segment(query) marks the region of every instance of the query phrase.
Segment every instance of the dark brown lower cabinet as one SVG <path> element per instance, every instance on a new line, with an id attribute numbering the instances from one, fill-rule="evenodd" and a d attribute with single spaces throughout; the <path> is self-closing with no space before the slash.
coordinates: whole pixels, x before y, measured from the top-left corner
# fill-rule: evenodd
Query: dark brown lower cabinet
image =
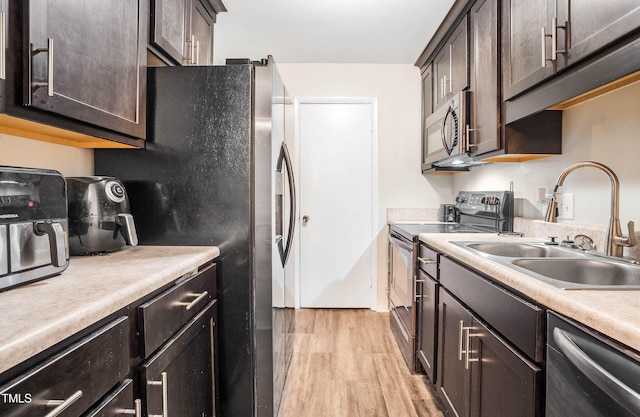
<path id="1" fill-rule="evenodd" d="M 542 371 L 538 366 L 513 348 L 508 342 L 494 332 L 463 305 L 445 290 L 441 288 L 439 305 L 440 335 L 437 391 L 444 404 L 447 415 L 459 417 L 490 417 L 503 416 L 536 417 L 541 416 L 541 403 Z"/>
<path id="2" fill-rule="evenodd" d="M 185 416 L 212 417 L 216 415 L 215 377 L 216 308 L 216 300 L 213 300 L 186 324 L 141 366 L 141 387 L 145 401 L 147 416 Z"/>

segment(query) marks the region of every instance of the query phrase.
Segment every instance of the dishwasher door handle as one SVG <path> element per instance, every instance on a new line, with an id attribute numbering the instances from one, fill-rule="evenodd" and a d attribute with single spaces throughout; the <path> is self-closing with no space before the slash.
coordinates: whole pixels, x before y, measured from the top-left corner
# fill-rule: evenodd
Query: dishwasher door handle
<path id="1" fill-rule="evenodd" d="M 553 333 L 553 337 L 562 352 L 575 367 L 582 373 L 593 383 L 606 393 L 607 395 L 633 414 L 640 414 L 640 394 L 628 386 L 597 363 L 572 340 L 567 333 L 559 328 L 554 328 Z"/>

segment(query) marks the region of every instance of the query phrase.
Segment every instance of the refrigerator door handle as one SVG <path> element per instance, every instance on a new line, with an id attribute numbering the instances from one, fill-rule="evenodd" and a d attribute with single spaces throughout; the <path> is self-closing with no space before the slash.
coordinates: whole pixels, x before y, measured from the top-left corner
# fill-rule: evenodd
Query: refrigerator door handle
<path id="1" fill-rule="evenodd" d="M 290 253 L 293 240 L 293 234 L 295 229 L 296 209 L 296 202 L 295 183 L 293 170 L 290 156 L 286 144 L 283 142 L 281 147 L 279 156 L 276 167 L 277 172 L 282 172 L 284 162 L 286 169 L 288 181 L 290 210 L 287 240 L 286 244 L 283 244 L 283 239 L 278 239 L 278 248 L 282 265 L 284 266 L 288 259 Z M 283 216 L 283 211 L 280 209 L 280 215 Z"/>

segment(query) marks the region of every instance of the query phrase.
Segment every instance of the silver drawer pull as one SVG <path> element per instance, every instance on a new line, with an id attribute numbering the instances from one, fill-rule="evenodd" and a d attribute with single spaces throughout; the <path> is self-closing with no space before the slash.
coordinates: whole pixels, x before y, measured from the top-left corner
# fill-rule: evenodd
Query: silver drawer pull
<path id="1" fill-rule="evenodd" d="M 153 386 L 162 386 L 162 415 L 153 415 L 149 414 L 148 417 L 168 417 L 168 379 L 167 372 L 161 372 L 161 381 L 155 381 L 153 380 L 148 382 L 148 385 Z"/>
<path id="2" fill-rule="evenodd" d="M 199 294 L 194 294 L 191 296 L 196 296 L 196 298 L 185 306 L 186 310 L 190 310 L 197 304 L 202 300 L 208 296 L 208 291 L 204 291 L 203 293 Z"/>
<path id="3" fill-rule="evenodd" d="M 141 400 L 137 398 L 134 402 L 134 409 L 128 409 L 118 410 L 120 415 L 121 414 L 128 415 L 133 415 L 136 417 L 142 417 Z"/>
<path id="4" fill-rule="evenodd" d="M 56 407 L 52 411 L 45 415 L 45 417 L 55 417 L 59 415 L 63 412 L 79 399 L 83 394 L 81 390 L 75 391 L 75 393 L 65 400 L 50 400 L 46 402 L 46 406 L 52 406 Z"/>
<path id="5" fill-rule="evenodd" d="M 433 260 L 429 258 L 424 258 L 418 257 L 419 262 L 421 262 L 423 264 L 435 264 L 438 262 L 435 260 Z"/>

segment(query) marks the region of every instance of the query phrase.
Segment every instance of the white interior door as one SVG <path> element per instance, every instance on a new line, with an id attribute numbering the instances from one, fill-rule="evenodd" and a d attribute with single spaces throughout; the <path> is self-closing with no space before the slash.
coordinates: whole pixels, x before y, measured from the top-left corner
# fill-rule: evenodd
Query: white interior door
<path id="1" fill-rule="evenodd" d="M 315 308 L 373 308 L 375 240 L 372 231 L 374 160 L 373 128 L 374 124 L 374 102 L 306 103 L 299 104 L 299 116 L 300 218 L 300 306 Z"/>

